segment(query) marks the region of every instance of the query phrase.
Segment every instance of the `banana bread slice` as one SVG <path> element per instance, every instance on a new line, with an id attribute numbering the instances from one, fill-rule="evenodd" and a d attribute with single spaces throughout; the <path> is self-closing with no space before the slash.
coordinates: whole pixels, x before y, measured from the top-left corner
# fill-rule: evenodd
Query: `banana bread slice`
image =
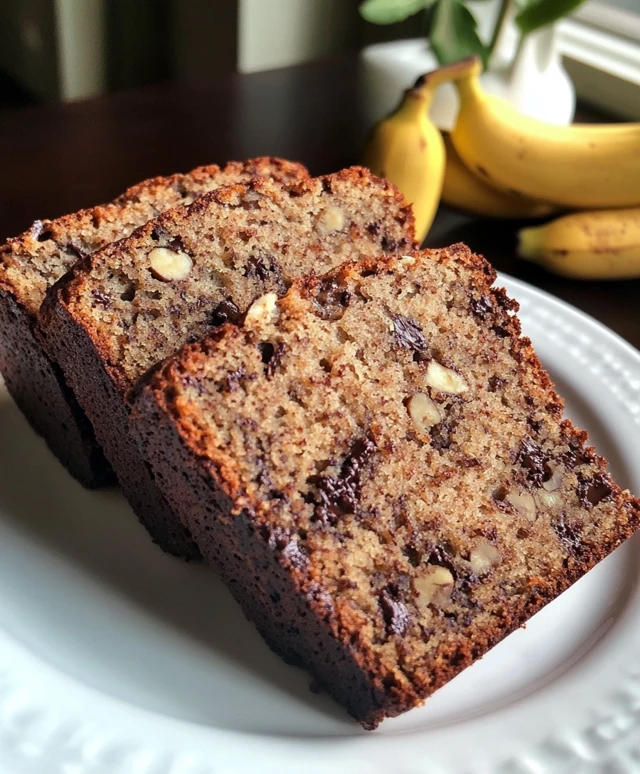
<path id="1" fill-rule="evenodd" d="M 284 293 L 292 279 L 312 272 L 323 272 L 353 256 L 376 255 L 413 246 L 414 226 L 411 208 L 394 187 L 358 167 L 328 176 L 286 186 L 260 177 L 245 185 L 221 188 L 184 208 L 178 208 L 155 219 L 126 239 L 88 258 L 51 290 L 40 314 L 51 356 L 58 362 L 87 415 L 131 505 L 154 539 L 169 551 L 188 557 L 198 553 L 157 489 L 127 429 L 128 411 L 125 396 L 140 376 L 155 363 L 178 350 L 185 342 L 199 338 L 212 328 L 244 311 L 255 298 L 268 291 Z"/>
<path id="2" fill-rule="evenodd" d="M 189 173 L 151 179 L 130 188 L 113 202 L 52 220 L 36 221 L 26 233 L 8 240 L 0 249 L 0 370 L 12 396 L 34 429 L 44 437 L 52 451 L 75 477 L 86 486 L 95 487 L 112 482 L 114 476 L 94 438 L 92 427 L 65 382 L 59 368 L 47 356 L 40 345 L 37 317 L 46 290 L 81 258 L 130 233 L 136 228 L 171 207 L 192 202 L 197 197 L 222 185 L 246 181 L 259 174 L 285 181 L 301 180 L 309 176 L 303 165 L 273 158 L 257 158 L 243 163 L 233 162 L 222 168 L 215 166 L 200 167 Z"/>
<path id="3" fill-rule="evenodd" d="M 517 306 L 503 290 L 490 288 L 495 274 L 485 261 L 458 245 L 450 248 L 346 265 L 320 278 L 302 279 L 279 301 L 270 293 L 252 304 L 242 326 L 227 325 L 181 351 L 146 377 L 132 396 L 132 423 L 163 491 L 268 643 L 289 661 L 305 666 L 366 728 L 417 705 L 572 584 L 640 527 L 640 502 L 614 484 L 583 433 L 562 417 L 562 404 L 514 316 Z"/>

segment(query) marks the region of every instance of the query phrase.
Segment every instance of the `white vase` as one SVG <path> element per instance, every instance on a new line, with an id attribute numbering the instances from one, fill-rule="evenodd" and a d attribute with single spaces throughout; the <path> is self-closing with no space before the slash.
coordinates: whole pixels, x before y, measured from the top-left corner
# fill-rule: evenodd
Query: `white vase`
<path id="1" fill-rule="evenodd" d="M 524 113 L 547 122 L 563 125 L 571 123 L 575 109 L 575 93 L 573 85 L 563 66 L 557 45 L 555 26 L 547 27 L 529 35 L 518 46 L 515 28 L 508 24 L 493 55 L 490 68 L 480 77 L 486 91 L 502 96 Z M 404 90 L 412 85 L 419 76 L 438 67 L 438 63 L 426 40 L 421 38 L 373 45 L 364 49 L 361 55 L 361 69 L 367 116 L 373 124 L 396 107 Z M 430 112 L 431 118 L 439 128 L 449 130 L 453 128 L 458 110 L 458 99 L 455 87 L 445 83 L 436 93 Z"/>

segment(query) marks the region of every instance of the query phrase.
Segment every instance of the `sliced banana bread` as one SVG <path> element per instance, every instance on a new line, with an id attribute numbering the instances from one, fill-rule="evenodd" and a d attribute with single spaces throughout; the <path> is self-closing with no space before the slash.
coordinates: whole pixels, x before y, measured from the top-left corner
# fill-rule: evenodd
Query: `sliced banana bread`
<path id="1" fill-rule="evenodd" d="M 246 181 L 258 174 L 288 182 L 308 178 L 308 172 L 302 165 L 278 159 L 259 158 L 241 163 L 233 162 L 222 168 L 215 166 L 201 167 L 189 173 L 151 179 L 130 188 L 115 201 L 53 220 L 37 221 L 21 236 L 10 239 L 0 249 L 0 370 L 14 399 L 36 431 L 43 436 L 54 453 L 78 480 L 88 486 L 98 486 L 111 482 L 113 475 L 94 437 L 91 425 L 75 400 L 59 369 L 45 354 L 39 341 L 37 314 L 47 289 L 81 258 L 130 233 L 136 228 L 171 207 L 192 202 L 197 197 L 222 185 Z"/>
<path id="2" fill-rule="evenodd" d="M 86 259 L 49 292 L 41 314 L 50 354 L 60 364 L 81 405 L 86 412 L 132 506 L 155 540 L 168 550 L 189 557 L 197 551 L 159 493 L 141 458 L 134 440 L 127 431 L 128 411 L 125 395 L 146 369 L 221 323 L 242 313 L 256 297 L 268 291 L 284 293 L 292 279 L 312 272 L 323 272 L 353 256 L 376 255 L 413 246 L 414 226 L 411 208 L 394 187 L 358 167 L 329 176 L 286 186 L 260 177 L 245 185 L 223 187 L 184 208 L 175 209 L 148 223 L 131 236 Z"/>
<path id="3" fill-rule="evenodd" d="M 347 265 L 320 278 L 301 279 L 280 302 L 270 293 L 252 304 L 242 326 L 227 325 L 181 351 L 145 378 L 132 397 L 132 422 L 161 488 L 184 520 L 204 555 L 220 572 L 267 642 L 288 660 L 305 666 L 366 728 L 417 705 L 572 584 L 640 527 L 640 502 L 614 484 L 605 471 L 605 462 L 585 446 L 586 434 L 561 417 L 563 405 L 513 315 L 518 306 L 500 289 L 491 289 L 494 272 L 484 260 L 458 245 L 451 248 Z"/>

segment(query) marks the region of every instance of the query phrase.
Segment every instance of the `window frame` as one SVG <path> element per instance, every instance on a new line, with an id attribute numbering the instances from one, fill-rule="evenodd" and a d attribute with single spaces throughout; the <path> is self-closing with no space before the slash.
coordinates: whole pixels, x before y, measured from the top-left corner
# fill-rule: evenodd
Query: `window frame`
<path id="1" fill-rule="evenodd" d="M 640 120 L 640 14 L 594 1 L 581 6 L 569 19 L 561 21 L 558 27 L 558 44 L 568 72 L 574 83 L 578 97 L 595 106 L 625 119 Z"/>

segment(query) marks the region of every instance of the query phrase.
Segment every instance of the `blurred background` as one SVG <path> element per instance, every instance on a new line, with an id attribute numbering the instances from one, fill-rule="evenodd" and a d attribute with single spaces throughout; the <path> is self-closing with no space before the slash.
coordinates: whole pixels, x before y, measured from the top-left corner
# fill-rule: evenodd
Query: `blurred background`
<path id="1" fill-rule="evenodd" d="M 359 0 L 0 0 L 0 108 L 29 104 L 71 101 L 168 81 L 206 81 L 229 72 L 256 72 L 313 61 L 360 49 L 375 42 L 422 36 L 424 21 L 421 14 L 397 25 L 377 26 L 365 22 L 358 13 Z M 560 22 L 559 45 L 579 99 L 623 117 L 640 118 L 640 0 L 602 0 L 586 3 L 571 17 Z M 478 18 L 495 13 L 495 1 L 471 3 Z"/>

